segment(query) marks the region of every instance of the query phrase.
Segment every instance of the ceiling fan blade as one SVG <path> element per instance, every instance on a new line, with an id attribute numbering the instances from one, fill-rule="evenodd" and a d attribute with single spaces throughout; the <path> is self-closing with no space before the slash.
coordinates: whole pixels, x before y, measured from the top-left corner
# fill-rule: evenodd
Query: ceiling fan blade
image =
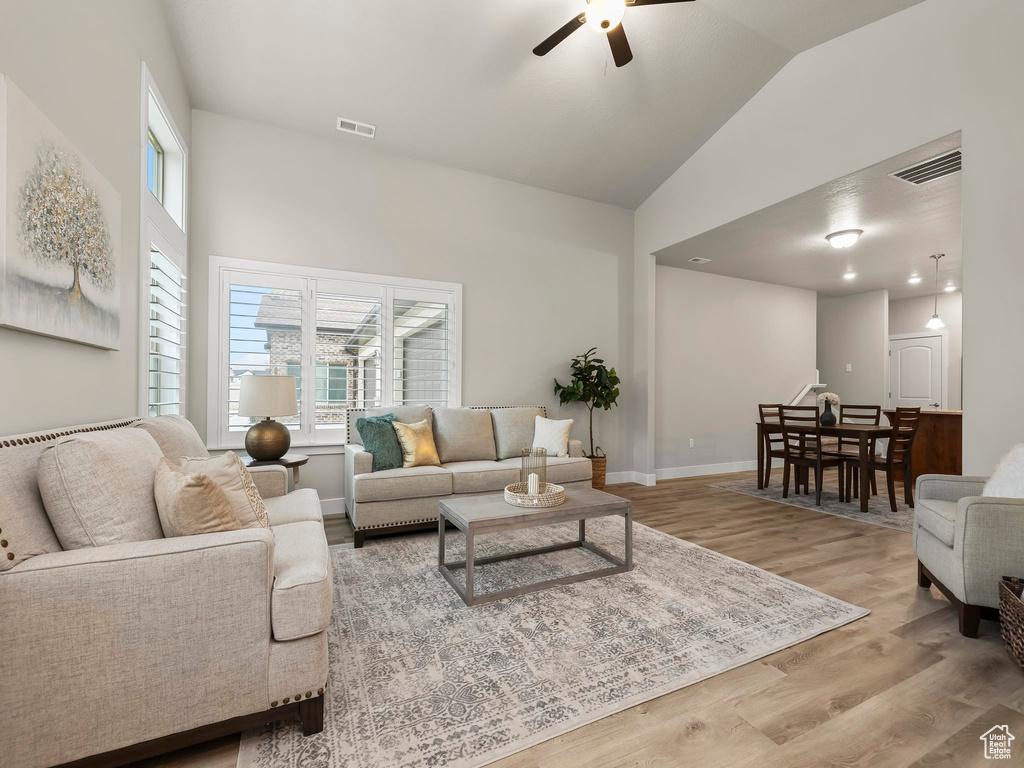
<path id="1" fill-rule="evenodd" d="M 621 23 L 606 33 L 610 46 L 616 67 L 621 67 L 627 64 L 632 60 L 633 56 Z"/>
<path id="2" fill-rule="evenodd" d="M 538 56 L 544 56 L 565 39 L 573 32 L 585 23 L 585 16 L 582 14 L 564 25 L 540 44 L 533 49 L 533 53 Z"/>
<path id="3" fill-rule="evenodd" d="M 687 2 L 692 2 L 695 0 L 626 0 L 627 7 L 632 6 L 651 5 L 660 4 Z"/>

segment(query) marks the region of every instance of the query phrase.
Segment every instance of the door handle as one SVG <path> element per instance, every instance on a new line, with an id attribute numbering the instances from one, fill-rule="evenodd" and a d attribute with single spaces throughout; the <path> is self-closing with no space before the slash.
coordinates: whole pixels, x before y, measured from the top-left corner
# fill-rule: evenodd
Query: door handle
<path id="1" fill-rule="evenodd" d="M 938 403 L 933 403 L 929 405 L 929 407 L 940 408 L 942 404 Z"/>

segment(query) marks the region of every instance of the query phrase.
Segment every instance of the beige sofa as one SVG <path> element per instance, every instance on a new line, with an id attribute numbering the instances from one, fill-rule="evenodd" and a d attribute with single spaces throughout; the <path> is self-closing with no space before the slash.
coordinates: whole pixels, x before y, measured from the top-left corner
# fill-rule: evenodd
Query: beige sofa
<path id="1" fill-rule="evenodd" d="M 35 476 L 39 455 L 66 435 L 147 427 L 165 456 L 207 455 L 200 437 L 186 420 L 165 417 L 78 426 L 0 439 L 0 554 L 11 568 L 0 570 L 0 764 L 27 768 L 56 765 L 95 756 L 89 765 L 116 765 L 298 714 L 307 734 L 322 729 L 323 695 L 328 676 L 327 627 L 331 614 L 333 578 L 317 495 L 312 489 L 287 493 L 287 471 L 274 465 L 253 473 L 272 527 L 63 550 L 46 513 Z"/>
<path id="2" fill-rule="evenodd" d="M 407 405 L 369 409 L 349 409 L 348 414 L 348 432 L 345 456 L 345 508 L 355 530 L 355 547 L 361 547 L 368 536 L 437 526 L 439 501 L 452 496 L 495 492 L 520 479 L 521 448 L 532 446 L 535 418 L 547 414 L 541 406 L 506 406 L 432 409 L 428 406 Z M 360 417 L 394 413 L 398 421 L 409 424 L 431 418 L 441 466 L 373 471 L 373 457 L 363 447 L 356 423 Z M 567 457 L 548 457 L 547 481 L 564 486 L 590 485 L 592 473 L 591 461 L 584 456 L 581 441 L 570 439 Z"/>

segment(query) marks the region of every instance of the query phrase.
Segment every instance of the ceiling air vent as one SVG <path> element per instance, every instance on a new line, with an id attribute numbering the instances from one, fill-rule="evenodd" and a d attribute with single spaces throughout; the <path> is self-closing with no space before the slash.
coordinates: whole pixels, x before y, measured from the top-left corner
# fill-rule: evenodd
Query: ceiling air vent
<path id="1" fill-rule="evenodd" d="M 700 257 L 694 257 L 687 260 L 691 263 L 698 264 L 705 264 L 710 263 L 711 259 Z"/>
<path id="2" fill-rule="evenodd" d="M 962 167 L 962 152 L 958 149 L 890 174 L 894 177 L 915 185 L 920 185 L 960 171 Z"/>
<path id="3" fill-rule="evenodd" d="M 376 129 L 374 125 L 339 117 L 337 120 L 337 130 L 368 138 L 374 138 Z"/>

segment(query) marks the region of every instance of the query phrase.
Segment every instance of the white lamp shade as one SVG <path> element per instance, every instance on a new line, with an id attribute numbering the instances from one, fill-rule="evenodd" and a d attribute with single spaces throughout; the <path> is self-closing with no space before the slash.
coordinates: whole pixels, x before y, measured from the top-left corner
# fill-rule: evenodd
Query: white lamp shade
<path id="1" fill-rule="evenodd" d="M 238 414 L 242 416 L 259 418 L 293 416 L 298 413 L 295 376 L 243 375 L 240 380 L 240 388 Z"/>

